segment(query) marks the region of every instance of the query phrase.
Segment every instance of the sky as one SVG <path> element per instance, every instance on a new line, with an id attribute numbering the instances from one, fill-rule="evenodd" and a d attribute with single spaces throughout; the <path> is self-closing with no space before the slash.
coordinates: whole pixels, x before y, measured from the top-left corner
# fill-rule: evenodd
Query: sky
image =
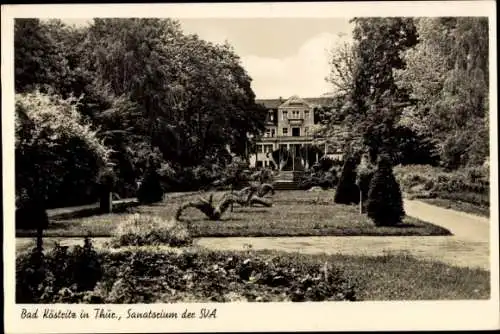
<path id="1" fill-rule="evenodd" d="M 325 80 L 329 72 L 328 55 L 333 46 L 341 40 L 350 39 L 352 28 L 348 18 L 187 18 L 183 18 L 179 21 L 185 33 L 197 34 L 203 39 L 216 43 L 222 43 L 227 40 L 234 48 L 235 52 L 240 56 L 242 64 L 252 79 L 252 87 L 258 99 L 273 98 L 287 98 L 293 95 L 298 95 L 302 97 L 317 97 L 332 91 L 334 87 Z M 83 24 L 84 19 L 68 19 L 66 23 Z"/>
<path id="2" fill-rule="evenodd" d="M 214 42 L 222 43 L 226 40 L 234 47 L 235 51 L 241 58 L 242 64 L 253 80 L 252 87 L 258 98 L 286 98 L 296 94 L 302 97 L 316 97 L 333 90 L 332 86 L 325 79 L 329 72 L 328 54 L 331 49 L 340 38 L 350 38 L 352 28 L 347 19 L 335 18 L 328 19 L 320 18 L 259 18 L 255 19 L 179 19 L 185 33 L 197 33 L 201 38 Z"/>

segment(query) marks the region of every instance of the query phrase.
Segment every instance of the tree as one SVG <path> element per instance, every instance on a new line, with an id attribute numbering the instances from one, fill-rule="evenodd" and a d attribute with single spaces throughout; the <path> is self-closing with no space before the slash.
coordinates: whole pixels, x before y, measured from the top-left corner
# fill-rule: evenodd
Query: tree
<path id="1" fill-rule="evenodd" d="M 16 193 L 19 208 L 36 206 L 44 209 L 49 206 L 72 205 L 71 201 L 89 200 L 96 185 L 99 172 L 108 161 L 110 151 L 97 136 L 96 132 L 89 125 L 84 123 L 76 109 L 75 100 L 63 100 L 57 96 L 52 96 L 38 92 L 30 93 L 16 94 Z"/>
<path id="2" fill-rule="evenodd" d="M 393 74 L 394 69 L 404 68 L 405 64 L 400 56 L 401 52 L 411 47 L 417 43 L 417 36 L 415 27 L 411 18 L 355 18 L 353 34 L 354 42 L 342 45 L 333 51 L 331 59 L 331 75 L 329 81 L 336 86 L 341 86 L 343 123 L 347 125 L 352 138 L 348 138 L 347 142 L 355 144 L 357 140 L 356 135 L 360 133 L 363 145 L 369 148 L 371 159 L 374 161 L 381 150 L 391 152 L 395 151 L 394 128 L 404 107 L 410 102 L 407 92 L 395 84 Z"/>
<path id="3" fill-rule="evenodd" d="M 400 188 L 393 174 L 392 167 L 392 158 L 387 155 L 380 155 L 377 168 L 371 180 L 368 194 L 367 211 L 368 216 L 372 219 L 377 226 L 392 226 L 400 223 L 405 214 L 401 192 Z"/>
<path id="4" fill-rule="evenodd" d="M 340 204 L 356 204 L 360 202 L 358 187 L 356 185 L 356 169 L 357 161 L 356 157 L 352 156 L 348 156 L 345 161 L 339 181 L 337 187 L 334 199 L 334 202 Z"/>
<path id="5" fill-rule="evenodd" d="M 481 164 L 489 154 L 488 119 L 489 74 L 488 57 L 488 18 L 419 18 L 416 23 L 420 40 L 419 44 L 403 53 L 403 58 L 407 64 L 406 68 L 395 71 L 398 86 L 410 91 L 416 103 L 412 108 L 406 108 L 402 122 L 420 135 L 432 140 L 443 163 L 447 167 L 454 168 L 468 164 Z"/>
<path id="6" fill-rule="evenodd" d="M 367 208 L 368 196 L 371 181 L 375 172 L 375 168 L 370 162 L 369 157 L 365 154 L 361 157 L 361 161 L 356 170 L 356 185 L 358 186 L 360 198 L 360 213 L 365 212 Z"/>
<path id="7" fill-rule="evenodd" d="M 67 64 L 63 54 L 58 52 L 57 44 L 49 34 L 47 27 L 42 24 L 39 19 L 28 19 L 20 18 L 15 20 L 14 25 L 14 47 L 15 53 L 14 57 L 15 73 L 15 91 L 19 93 L 28 92 L 38 88 L 40 90 L 47 93 L 54 82 L 59 81 L 58 76 L 62 73 L 67 72 Z"/>
<path id="8" fill-rule="evenodd" d="M 355 80 L 357 68 L 357 50 L 354 42 L 341 39 L 339 39 L 336 45 L 330 51 L 330 58 L 329 62 L 330 68 L 330 72 L 326 80 L 332 84 L 338 94 L 350 94 L 354 89 Z"/>
<path id="9" fill-rule="evenodd" d="M 184 35 L 177 21 L 154 19 L 96 19 L 89 32 L 88 42 L 89 48 L 97 50 L 89 56 L 88 63 L 93 65 L 103 83 L 107 83 L 112 93 L 118 96 L 127 94 L 140 110 L 139 118 L 135 124 L 137 133 L 142 133 L 152 147 L 158 147 L 166 160 L 177 163 L 181 166 L 195 166 L 206 160 L 216 161 L 229 144 L 238 154 L 243 154 L 248 133 L 256 133 L 263 129 L 264 112 L 255 103 L 255 97 L 250 87 L 250 79 L 240 64 L 240 60 L 229 45 L 216 45 L 201 40 L 195 35 Z"/>

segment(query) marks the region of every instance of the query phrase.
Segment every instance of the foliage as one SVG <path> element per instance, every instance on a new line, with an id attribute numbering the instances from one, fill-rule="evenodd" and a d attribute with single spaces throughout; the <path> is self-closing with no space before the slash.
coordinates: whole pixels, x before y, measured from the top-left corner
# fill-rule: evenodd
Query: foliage
<path id="1" fill-rule="evenodd" d="M 394 128 L 398 121 L 403 107 L 410 102 L 407 92 L 394 84 L 393 69 L 404 68 L 405 64 L 401 59 L 400 52 L 405 50 L 417 43 L 417 36 L 415 27 L 411 18 L 355 18 L 353 34 L 354 41 L 347 52 L 336 53 L 332 60 L 332 72 L 343 72 L 343 77 L 349 80 L 345 85 L 344 100 L 341 110 L 344 115 L 344 123 L 348 126 L 350 133 L 361 135 L 362 143 L 369 148 L 371 157 L 373 162 L 381 151 L 391 152 L 395 151 L 395 139 Z M 347 61 L 351 66 L 341 66 Z M 339 73 L 333 80 L 338 80 Z"/>
<path id="2" fill-rule="evenodd" d="M 150 160 L 144 176 L 142 181 L 137 192 L 137 197 L 140 203 L 149 204 L 162 201 L 164 195 L 164 191 L 162 187 L 161 180 L 156 168 L 156 164 L 151 160 Z"/>
<path id="3" fill-rule="evenodd" d="M 193 242 L 187 229 L 182 224 L 175 220 L 165 220 L 160 217 L 156 216 L 141 214 L 133 214 L 123 217 L 122 221 L 115 230 L 112 245 L 117 247 L 124 246 L 162 245 L 167 245 L 173 247 L 179 247 L 189 245 Z"/>
<path id="4" fill-rule="evenodd" d="M 343 40 L 339 38 L 336 45 L 330 52 L 330 58 L 329 62 L 330 68 L 330 72 L 326 80 L 333 85 L 338 93 L 343 94 L 350 94 L 354 89 L 354 85 L 357 68 L 357 49 L 355 44 L 349 41 Z"/>
<path id="5" fill-rule="evenodd" d="M 57 20 L 18 19 L 15 24 L 16 93 L 31 92 L 38 87 L 41 92 L 66 98 L 74 96 L 80 98 L 76 108 L 83 120 L 91 122 L 93 128 L 98 130 L 97 135 L 112 151 L 108 159 L 115 164 L 116 181 L 115 190 L 122 197 L 134 196 L 137 181 L 144 175 L 150 154 L 159 155 L 163 164 L 168 164 L 179 174 L 187 167 L 197 174 L 196 168 L 212 164 L 223 167 L 231 160 L 227 148 L 242 156 L 248 143 L 247 134 L 257 134 L 262 130 L 266 111 L 256 104 L 250 85 L 251 79 L 241 66 L 239 58 L 229 44 L 216 45 L 183 33 L 178 22 L 167 19 L 95 19 L 89 26 L 79 27 L 68 26 Z M 173 186 L 175 188 L 195 188 L 194 184 Z M 80 205 L 86 200 L 73 197 Z M 67 173 L 73 176 L 73 169 L 69 168 Z"/>
<path id="6" fill-rule="evenodd" d="M 47 228 L 49 224 L 49 219 L 43 202 L 35 199 L 25 198 L 18 201 L 22 203 L 16 203 L 15 225 L 16 229 L 28 229 Z"/>
<path id="7" fill-rule="evenodd" d="M 283 255 L 267 256 L 254 253 L 210 252 L 160 253 L 148 250 L 143 251 L 124 251 L 101 254 L 101 260 L 104 266 L 104 276 L 94 290 L 83 294 L 78 294 L 78 302 L 91 303 L 146 303 L 200 301 L 222 302 L 237 301 L 264 302 L 279 301 L 356 301 L 356 283 L 343 275 L 342 271 L 334 266 L 298 256 Z"/>
<path id="8" fill-rule="evenodd" d="M 422 135 L 417 133 L 409 127 L 401 125 L 397 125 L 394 130 L 396 150 L 395 151 L 394 158 L 395 164 L 410 165 L 417 164 L 439 165 L 439 156 L 436 152 L 437 149 L 434 141 Z"/>
<path id="9" fill-rule="evenodd" d="M 29 252 L 20 254 L 16 259 L 16 303 L 73 303 L 81 299 L 85 291 L 93 290 L 97 282 L 102 278 L 103 272 L 102 264 L 89 238 L 85 238 L 83 247 L 77 245 L 68 253 L 68 247 L 57 245 L 49 252 L 43 253 L 41 249 L 35 248 Z"/>
<path id="10" fill-rule="evenodd" d="M 39 92 L 16 94 L 16 140 L 15 144 L 16 164 L 16 189 L 20 207 L 25 200 L 36 200 L 48 206 L 75 204 L 69 201 L 89 200 L 96 183 L 100 170 L 108 161 L 110 150 L 104 145 L 90 125 L 84 122 L 76 109 L 75 101 L 71 99 L 64 100 L 57 96 L 51 96 Z"/>
<path id="11" fill-rule="evenodd" d="M 356 170 L 357 160 L 354 156 L 350 156 L 346 158 L 338 184 L 336 190 L 334 201 L 339 204 L 355 204 L 359 203 L 359 191 L 356 185 Z"/>
<path id="12" fill-rule="evenodd" d="M 400 224 L 405 214 L 402 197 L 399 185 L 396 180 L 393 174 L 391 162 L 391 158 L 382 154 L 379 158 L 377 169 L 372 177 L 368 194 L 367 211 L 368 216 L 372 219 L 377 226 L 390 226 Z"/>
<path id="13" fill-rule="evenodd" d="M 219 154 L 226 149 L 226 145 L 246 140 L 242 134 L 254 132 L 262 127 L 260 117 L 265 114 L 258 112 L 250 86 L 250 79 L 239 63 L 239 59 L 229 45 L 216 45 L 200 40 L 196 35 L 184 35 L 176 21 L 165 19 L 95 19 L 89 30 L 88 44 L 97 51 L 89 55 L 88 64 L 94 64 L 101 81 L 108 84 L 112 92 L 116 95 L 128 94 L 131 100 L 138 105 L 141 122 L 136 123 L 137 132 L 145 134 L 152 145 L 158 147 L 166 160 L 174 161 L 186 166 L 194 166 L 205 160 L 217 161 Z"/>
<path id="14" fill-rule="evenodd" d="M 356 183 L 361 194 L 361 199 L 363 211 L 367 210 L 368 197 L 371 181 L 375 172 L 375 165 L 371 164 L 368 155 L 362 156 L 360 164 L 356 167 Z"/>
<path id="15" fill-rule="evenodd" d="M 455 18 L 418 18 L 416 24 L 420 42 L 415 47 L 405 51 L 403 55 L 407 68 L 395 71 L 398 86 L 408 89 L 417 103 L 406 111 L 402 121 L 420 134 L 432 139 L 437 147 L 437 152 L 444 166 L 455 169 L 468 164 L 482 164 L 489 153 L 488 113 L 489 103 L 488 26 L 488 18 L 459 17 Z"/>
<path id="16" fill-rule="evenodd" d="M 397 166 L 394 171 L 395 175 L 403 190 L 413 196 L 424 198 L 438 198 L 454 200 L 470 203 L 480 206 L 489 207 L 490 181 L 490 177 L 489 170 L 486 166 L 462 168 L 454 171 L 448 171 L 442 168 L 429 166 Z"/>
<path id="17" fill-rule="evenodd" d="M 335 170 L 330 171 L 326 171 L 319 170 L 321 171 L 315 172 L 307 173 L 302 176 L 299 181 L 299 188 L 305 190 L 309 189 L 313 187 L 320 187 L 323 189 L 330 189 L 335 187 L 338 182 L 338 178 Z"/>

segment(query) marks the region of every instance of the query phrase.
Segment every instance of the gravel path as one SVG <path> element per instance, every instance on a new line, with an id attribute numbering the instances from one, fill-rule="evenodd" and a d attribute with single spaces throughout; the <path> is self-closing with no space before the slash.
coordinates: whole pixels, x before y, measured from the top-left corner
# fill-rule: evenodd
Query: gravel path
<path id="1" fill-rule="evenodd" d="M 381 255 L 388 252 L 402 252 L 411 254 L 419 258 L 436 260 L 458 266 L 483 268 L 489 270 L 490 266 L 489 255 L 489 240 L 490 230 L 489 219 L 482 217 L 438 207 L 415 200 L 405 200 L 405 209 L 407 214 L 425 221 L 447 228 L 452 232 L 454 236 L 435 236 L 423 237 L 419 236 L 405 237 L 298 237 L 274 238 L 203 238 L 197 240 L 197 245 L 212 249 L 237 250 L 250 249 L 273 249 L 282 251 L 308 253 L 324 253 L 334 254 L 339 253 L 351 255 Z"/>
<path id="2" fill-rule="evenodd" d="M 419 236 L 391 237 L 278 237 L 243 238 L 236 237 L 226 238 L 200 238 L 195 241 L 195 246 L 218 250 L 241 250 L 250 249 L 259 250 L 263 249 L 313 254 L 318 253 L 357 255 L 381 255 L 388 252 L 397 253 L 402 252 L 411 254 L 418 258 L 438 260 L 452 265 L 468 267 L 476 267 L 489 270 L 490 266 L 489 255 L 489 244 L 490 228 L 489 219 L 482 217 L 435 206 L 415 200 L 405 200 L 405 210 L 408 215 L 445 227 L 452 232 L 454 236 L 435 236 L 423 237 Z M 82 240 L 78 238 L 46 238 L 46 243 L 50 244 L 56 241 L 64 245 L 82 244 Z M 17 249 L 25 249 L 33 244 L 33 239 L 27 238 L 17 238 L 16 243 Z M 108 238 L 97 238 L 93 240 L 96 247 L 101 247 Z"/>

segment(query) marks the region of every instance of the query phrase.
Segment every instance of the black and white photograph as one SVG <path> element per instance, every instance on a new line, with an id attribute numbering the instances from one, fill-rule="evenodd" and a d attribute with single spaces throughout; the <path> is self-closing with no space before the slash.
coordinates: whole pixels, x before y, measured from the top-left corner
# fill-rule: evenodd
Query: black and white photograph
<path id="1" fill-rule="evenodd" d="M 321 3 L 316 16 L 291 4 L 227 4 L 229 11 L 223 12 L 224 4 L 192 5 L 194 15 L 150 3 L 128 11 L 115 5 L 101 11 L 79 11 L 68 4 L 64 11 L 42 13 L 43 4 L 17 16 L 15 6 L 2 7 L 2 39 L 9 33 L 11 51 L 5 53 L 2 40 L 2 111 L 4 179 L 4 213 L 4 241 L 9 268 L 13 323 L 31 322 L 31 332 L 43 332 L 49 328 L 35 321 L 87 321 L 79 325 L 100 330 L 133 321 L 140 331 L 168 330 L 164 323 L 199 321 L 202 329 L 230 319 L 226 310 L 236 312 L 241 305 L 267 313 L 282 306 L 295 310 L 320 307 L 323 327 L 330 316 L 335 331 L 335 309 L 363 322 L 364 312 L 346 311 L 347 305 L 386 305 L 426 302 L 475 302 L 484 304 L 484 326 L 498 326 L 498 232 L 496 114 L 496 38 L 495 4 L 480 0 L 457 15 L 460 2 L 441 2 L 442 14 L 424 6 L 384 14 L 382 3 L 351 4 L 349 13 L 343 3 Z M 290 313 L 276 318 L 298 324 Z M 471 318 L 480 311 L 479 306 L 469 306 Z M 456 322 L 467 325 L 467 319 L 457 313 Z"/>

